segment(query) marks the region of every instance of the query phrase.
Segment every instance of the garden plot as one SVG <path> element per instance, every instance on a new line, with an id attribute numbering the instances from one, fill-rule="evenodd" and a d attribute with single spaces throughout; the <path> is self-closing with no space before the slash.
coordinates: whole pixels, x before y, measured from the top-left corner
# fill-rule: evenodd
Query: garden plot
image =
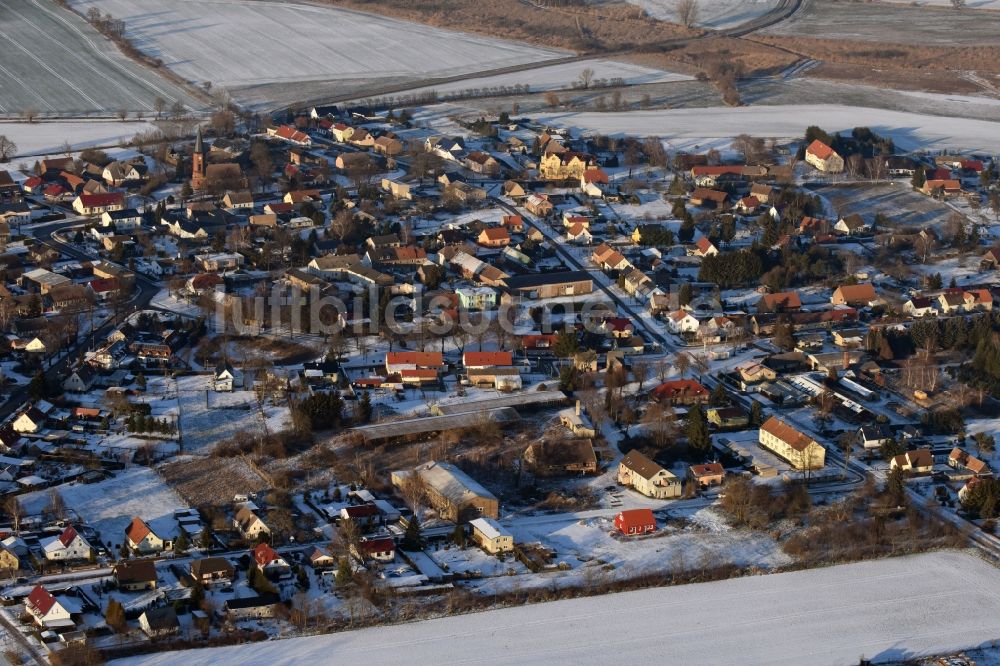
<path id="1" fill-rule="evenodd" d="M 175 101 L 192 108 L 201 107 L 187 93 L 149 69 L 130 60 L 78 15 L 48 0 L 21 0 L 0 4 L 0 116 L 19 116 L 29 107 L 41 115 L 60 115 L 115 114 L 120 110 L 153 114 L 155 98 L 163 98 L 170 107 Z"/>
<path id="2" fill-rule="evenodd" d="M 731 138 L 744 133 L 766 138 L 799 139 L 807 126 L 817 125 L 829 132 L 849 132 L 855 127 L 863 125 L 880 135 L 893 138 L 896 146 L 903 150 L 949 150 L 993 153 L 1000 152 L 1000 123 L 966 118 L 954 118 L 854 106 L 806 104 L 800 105 L 692 108 L 646 111 L 597 113 L 592 112 L 547 113 L 538 117 L 538 122 L 570 128 L 576 132 L 599 133 L 614 136 L 661 136 L 670 148 L 681 148 L 696 143 L 704 150 L 731 142 Z"/>
<path id="3" fill-rule="evenodd" d="M 142 52 L 161 59 L 173 72 L 190 81 L 228 89 L 238 101 L 266 105 L 350 92 L 351 87 L 370 90 L 373 85 L 425 80 L 540 61 L 565 55 L 561 52 L 335 8 L 282 2 L 218 1 L 179 0 L 165 5 L 157 0 L 78 0 L 73 6 L 83 13 L 93 6 L 125 21 L 127 35 Z"/>
<path id="4" fill-rule="evenodd" d="M 287 405 L 276 406 L 265 400 L 262 414 L 253 391 L 235 391 L 231 393 L 216 393 L 211 389 L 211 375 L 194 375 L 177 378 L 181 431 L 184 451 L 207 453 L 216 444 L 241 432 L 246 432 L 263 434 L 277 432 L 288 427 L 290 417 Z"/>
<path id="5" fill-rule="evenodd" d="M 996 616 L 1000 609 L 1000 598 L 994 591 L 1000 582 L 1000 571 L 978 557 L 965 553 L 945 551 L 816 569 L 551 602 L 318 636 L 184 652 L 186 666 L 211 666 L 222 663 L 258 665 L 322 663 L 335 653 L 342 662 L 368 658 L 376 650 L 385 664 L 462 664 L 483 662 L 484 655 L 498 655 L 515 663 L 580 664 L 627 663 L 668 659 L 675 664 L 818 665 L 856 664 L 860 654 L 876 663 L 906 660 L 988 644 L 996 639 Z M 115 663 L 171 666 L 177 662 L 176 652 L 135 656 Z"/>
<path id="6" fill-rule="evenodd" d="M 178 527 L 173 515 L 175 510 L 188 507 L 173 490 L 168 487 L 162 478 L 151 469 L 143 467 L 134 467 L 111 479 L 93 484 L 74 483 L 57 486 L 52 489 L 22 495 L 21 503 L 26 512 L 37 513 L 49 505 L 49 493 L 53 490 L 59 493 L 69 511 L 99 531 L 104 542 L 114 544 L 120 544 L 124 530 L 134 517 L 138 516 L 148 523 L 155 533 L 163 539 L 172 539 L 178 535 Z"/>
<path id="7" fill-rule="evenodd" d="M 881 184 L 872 185 L 822 186 L 813 186 L 809 188 L 828 202 L 833 213 L 841 217 L 856 213 L 860 214 L 870 222 L 879 213 L 885 214 L 892 227 L 935 228 L 940 232 L 945 222 L 955 211 L 946 204 L 914 191 L 908 182 L 888 182 Z"/>

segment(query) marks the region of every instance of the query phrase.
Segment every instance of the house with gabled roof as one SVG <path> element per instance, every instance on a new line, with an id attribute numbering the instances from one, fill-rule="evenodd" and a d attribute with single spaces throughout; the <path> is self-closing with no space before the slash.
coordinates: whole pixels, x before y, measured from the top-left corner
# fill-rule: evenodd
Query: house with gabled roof
<path id="1" fill-rule="evenodd" d="M 898 469 L 915 474 L 930 474 L 933 470 L 934 461 L 931 449 L 927 448 L 920 448 L 905 452 L 892 458 L 890 462 L 890 469 Z"/>
<path id="2" fill-rule="evenodd" d="M 268 136 L 283 140 L 298 146 L 308 147 L 312 146 L 312 139 L 306 134 L 293 127 L 286 125 L 268 128 L 267 131 Z"/>
<path id="3" fill-rule="evenodd" d="M 251 552 L 253 561 L 259 570 L 269 577 L 277 577 L 288 573 L 291 568 L 287 560 L 280 555 L 276 550 L 266 543 L 261 543 L 254 547 Z"/>
<path id="4" fill-rule="evenodd" d="M 693 256 L 703 257 L 714 256 L 719 253 L 715 245 L 706 237 L 703 236 L 696 241 L 694 250 L 692 252 Z"/>
<path id="5" fill-rule="evenodd" d="M 21 433 L 37 433 L 44 427 L 46 419 L 46 415 L 34 406 L 25 410 L 15 418 L 11 425 L 14 431 Z"/>
<path id="6" fill-rule="evenodd" d="M 59 535 L 51 537 L 40 543 L 46 559 L 50 561 L 63 561 L 88 559 L 91 555 L 92 550 L 89 542 L 70 524 Z"/>
<path id="7" fill-rule="evenodd" d="M 799 293 L 795 291 L 764 294 L 757 305 L 758 312 L 792 312 L 800 310 L 802 305 Z"/>
<path id="8" fill-rule="evenodd" d="M 63 382 L 63 390 L 73 392 L 85 392 L 90 390 L 93 386 L 97 376 L 96 371 L 88 364 L 84 363 L 73 370 L 67 378 Z"/>
<path id="9" fill-rule="evenodd" d="M 221 583 L 228 584 L 234 579 L 235 573 L 235 569 L 231 563 L 226 559 L 222 557 L 208 557 L 199 559 L 192 560 L 190 564 L 190 574 L 196 581 L 204 585 L 209 585 L 215 583 Z"/>
<path id="10" fill-rule="evenodd" d="M 795 470 L 810 470 L 821 469 L 825 463 L 825 448 L 813 439 L 777 417 L 771 416 L 759 429 L 759 442 L 762 447 L 774 453 L 791 464 Z"/>
<path id="11" fill-rule="evenodd" d="M 988 463 L 973 456 L 960 447 L 954 447 L 949 454 L 948 461 L 948 465 L 957 470 L 964 470 L 978 477 L 992 476 L 992 470 Z"/>
<path id="12" fill-rule="evenodd" d="M 357 559 L 363 562 L 375 561 L 385 563 L 389 563 L 395 561 L 396 549 L 395 542 L 391 537 L 385 536 L 376 536 L 372 537 L 364 537 L 351 547 L 352 553 Z"/>
<path id="13" fill-rule="evenodd" d="M 128 547 L 137 552 L 143 554 L 158 553 L 170 547 L 170 541 L 162 539 L 152 530 L 148 524 L 138 517 L 134 517 L 125 530 L 125 542 Z"/>
<path id="14" fill-rule="evenodd" d="M 113 567 L 112 574 L 120 590 L 137 591 L 155 589 L 159 583 L 154 561 L 150 559 L 135 559 L 131 560 L 121 560 Z"/>
<path id="15" fill-rule="evenodd" d="M 25 600 L 25 609 L 32 617 L 38 626 L 50 629 L 63 629 L 75 627 L 71 614 L 53 595 L 40 585 L 36 585 Z"/>
<path id="16" fill-rule="evenodd" d="M 845 305 L 853 307 L 866 307 L 878 302 L 878 296 L 873 285 L 869 283 L 864 284 L 844 285 L 838 287 L 833 293 L 831 297 L 831 304 L 840 306 Z"/>
<path id="17" fill-rule="evenodd" d="M 673 474 L 656 463 L 637 449 L 632 449 L 620 460 L 617 476 L 618 483 L 632 488 L 643 495 L 657 499 L 667 499 L 680 497 L 682 490 L 681 480 Z"/>
<path id="18" fill-rule="evenodd" d="M 656 520 L 650 508 L 640 508 L 638 509 L 631 509 L 622 511 L 616 515 L 613 521 L 616 529 L 622 534 L 628 536 L 632 536 L 651 533 L 656 531 L 657 527 Z"/>
<path id="19" fill-rule="evenodd" d="M 805 152 L 805 161 L 821 172 L 828 173 L 841 173 L 844 169 L 844 159 L 831 147 L 816 138 L 807 148 Z"/>
<path id="20" fill-rule="evenodd" d="M 653 388 L 650 392 L 650 399 L 656 402 L 671 405 L 688 405 L 704 403 L 711 393 L 701 384 L 697 381 L 692 379 L 677 379 L 664 382 Z"/>
<path id="21" fill-rule="evenodd" d="M 256 540 L 262 537 L 269 537 L 271 533 L 269 528 L 265 522 L 248 506 L 242 506 L 237 512 L 234 518 L 233 524 L 243 538 L 249 540 Z"/>

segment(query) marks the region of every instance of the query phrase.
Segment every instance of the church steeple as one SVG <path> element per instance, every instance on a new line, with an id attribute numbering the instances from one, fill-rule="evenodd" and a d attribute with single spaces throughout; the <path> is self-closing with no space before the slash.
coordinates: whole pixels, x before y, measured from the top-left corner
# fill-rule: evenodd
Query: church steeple
<path id="1" fill-rule="evenodd" d="M 201 127 L 199 125 L 197 132 L 196 140 L 194 148 L 194 153 L 202 154 L 206 153 L 205 152 L 203 144 L 203 139 Z"/>

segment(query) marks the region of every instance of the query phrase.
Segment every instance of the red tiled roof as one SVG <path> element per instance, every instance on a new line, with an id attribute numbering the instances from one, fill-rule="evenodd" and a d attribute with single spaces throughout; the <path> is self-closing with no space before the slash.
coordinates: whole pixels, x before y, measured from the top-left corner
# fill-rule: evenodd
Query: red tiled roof
<path id="1" fill-rule="evenodd" d="M 624 510 L 617 515 L 614 521 L 616 526 L 623 532 L 627 532 L 631 529 L 640 530 L 644 531 L 648 526 L 656 527 L 656 520 L 651 509 L 647 508 L 638 509 Z"/>
<path id="2" fill-rule="evenodd" d="M 772 416 L 760 428 L 769 433 L 797 451 L 804 451 L 813 440 L 808 436 L 789 425 L 776 417 Z"/>
<path id="3" fill-rule="evenodd" d="M 822 160 L 828 159 L 835 151 L 830 147 L 817 139 L 812 142 L 807 149 L 807 153 L 811 154 Z"/>
<path id="4" fill-rule="evenodd" d="M 366 518 L 378 515 L 379 511 L 376 505 L 372 503 L 367 503 L 365 504 L 357 505 L 345 507 L 344 510 L 347 514 L 349 518 Z"/>
<path id="5" fill-rule="evenodd" d="M 258 566 L 262 567 L 279 558 L 278 553 L 269 545 L 265 543 L 260 543 L 253 550 L 253 557 Z"/>
<path id="6" fill-rule="evenodd" d="M 697 381 L 690 379 L 679 379 L 665 382 L 656 387 L 652 391 L 653 398 L 662 399 L 671 399 L 679 396 L 694 397 L 701 397 L 709 395 L 709 391 Z"/>
<path id="7" fill-rule="evenodd" d="M 81 204 L 85 207 L 106 207 L 112 205 L 124 205 L 124 194 L 116 192 L 109 193 L 81 194 L 80 197 Z"/>
<path id="8" fill-rule="evenodd" d="M 387 353 L 386 360 L 387 364 L 393 365 L 404 364 L 410 364 L 422 366 L 433 366 L 438 367 L 444 365 L 443 355 L 439 352 L 421 352 L 409 351 L 407 352 L 391 352 Z"/>
<path id="9" fill-rule="evenodd" d="M 39 615 L 43 616 L 47 614 L 56 603 L 55 598 L 46 590 L 41 585 L 37 585 L 28 596 L 28 603 Z"/>
<path id="10" fill-rule="evenodd" d="M 140 517 L 134 517 L 125 531 L 127 538 L 134 544 L 138 544 L 148 535 L 153 531 L 148 526 Z"/>
<path id="11" fill-rule="evenodd" d="M 366 554 L 382 552 L 390 552 L 395 550 L 395 541 L 390 537 L 382 537 L 378 538 L 362 539 L 359 543 L 359 550 Z"/>
<path id="12" fill-rule="evenodd" d="M 64 531 L 60 535 L 59 539 L 63 546 L 67 547 L 77 538 L 78 534 L 74 527 L 71 525 L 66 527 Z"/>
<path id="13" fill-rule="evenodd" d="M 476 352 L 472 351 L 468 351 L 463 354 L 463 365 L 468 366 L 508 366 L 512 365 L 512 353 L 508 351 L 485 352 L 481 351 Z"/>

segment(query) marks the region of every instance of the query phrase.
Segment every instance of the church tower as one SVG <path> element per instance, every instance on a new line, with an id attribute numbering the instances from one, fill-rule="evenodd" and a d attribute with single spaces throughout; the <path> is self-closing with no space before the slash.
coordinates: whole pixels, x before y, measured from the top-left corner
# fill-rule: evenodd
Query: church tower
<path id="1" fill-rule="evenodd" d="M 197 190 L 201 189 L 205 178 L 207 166 L 206 161 L 206 151 L 204 147 L 201 128 L 199 126 L 192 156 L 192 169 L 191 186 L 193 190 Z"/>

